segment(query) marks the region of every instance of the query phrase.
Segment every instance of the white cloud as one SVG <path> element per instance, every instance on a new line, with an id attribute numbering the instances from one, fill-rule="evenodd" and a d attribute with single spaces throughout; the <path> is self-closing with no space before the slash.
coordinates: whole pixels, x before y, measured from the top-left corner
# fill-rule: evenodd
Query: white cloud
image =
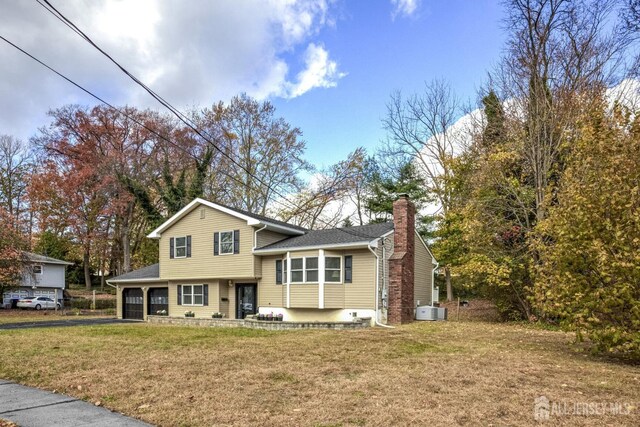
<path id="1" fill-rule="evenodd" d="M 403 16 L 408 17 L 413 15 L 417 10 L 421 0 L 391 0 L 392 6 L 393 6 L 392 17 L 394 19 L 398 16 Z"/>
<path id="2" fill-rule="evenodd" d="M 336 86 L 338 80 L 347 74 L 339 71 L 338 66 L 336 62 L 329 59 L 329 54 L 322 46 L 312 43 L 306 48 L 305 59 L 305 69 L 297 75 L 297 82 L 291 86 L 288 95 L 291 98 L 299 96 L 314 88 L 330 88 Z"/>
<path id="3" fill-rule="evenodd" d="M 104 0 L 91 2 L 72 0 L 53 2 L 57 7 L 125 67 L 176 106 L 209 105 L 242 92 L 261 99 L 272 96 L 289 97 L 300 96 L 312 89 L 333 87 L 344 74 L 318 39 L 322 30 L 333 25 L 332 0 L 270 0 L 266 1 L 220 0 L 205 2 L 170 0 Z M 6 2 L 0 15 L 2 35 L 99 95 L 114 103 L 158 108 L 152 99 L 84 41 L 34 2 Z M 26 138 L 47 121 L 43 116 L 47 110 L 68 103 L 91 104 L 93 100 L 0 41 L 0 133 L 10 133 Z"/>

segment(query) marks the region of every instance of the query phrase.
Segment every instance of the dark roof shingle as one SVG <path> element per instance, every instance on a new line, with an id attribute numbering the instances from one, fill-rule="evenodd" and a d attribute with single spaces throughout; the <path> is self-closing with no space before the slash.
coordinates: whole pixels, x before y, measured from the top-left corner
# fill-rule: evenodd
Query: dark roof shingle
<path id="1" fill-rule="evenodd" d="M 29 260 L 29 261 L 39 263 L 59 264 L 64 265 L 72 265 L 73 263 L 62 260 L 57 259 L 42 255 L 29 252 L 24 252 Z"/>
<path id="2" fill-rule="evenodd" d="M 150 279 L 159 278 L 159 264 L 157 263 L 152 265 L 126 273 L 116 277 L 109 279 L 109 281 L 136 280 L 139 279 Z"/>
<path id="3" fill-rule="evenodd" d="M 369 241 L 378 238 L 394 229 L 394 224 L 391 222 L 385 222 L 360 226 L 319 230 L 312 230 L 303 235 L 291 237 L 280 241 L 257 249 L 257 251 L 263 250 L 280 249 L 289 249 L 306 247 L 345 244 Z"/>

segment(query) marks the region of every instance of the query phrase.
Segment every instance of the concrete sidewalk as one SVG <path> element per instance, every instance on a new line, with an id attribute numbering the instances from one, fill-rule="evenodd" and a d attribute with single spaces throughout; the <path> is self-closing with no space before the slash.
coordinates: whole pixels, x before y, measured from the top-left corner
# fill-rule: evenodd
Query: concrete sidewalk
<path id="1" fill-rule="evenodd" d="M 72 397 L 53 393 L 17 384 L 4 380 L 0 380 L 0 418 L 12 421 L 22 427 L 67 426 L 117 426 L 134 427 L 151 426 L 143 422 L 130 418 Z"/>

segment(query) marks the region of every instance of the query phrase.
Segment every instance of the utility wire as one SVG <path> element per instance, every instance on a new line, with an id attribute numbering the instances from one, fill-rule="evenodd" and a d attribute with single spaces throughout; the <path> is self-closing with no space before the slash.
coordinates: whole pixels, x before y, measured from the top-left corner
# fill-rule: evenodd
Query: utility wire
<path id="1" fill-rule="evenodd" d="M 293 202 L 262 179 L 254 174 L 249 170 L 216 145 L 212 140 L 206 137 L 202 132 L 211 137 L 206 131 L 198 129 L 196 124 L 189 118 L 141 81 L 118 62 L 114 58 L 101 48 L 86 34 L 82 30 L 63 14 L 52 5 L 49 0 L 35 0 L 41 6 L 91 45 L 106 57 L 113 63 L 124 73 L 151 95 L 155 99 L 198 135 L 210 144 L 225 157 L 244 171 L 249 176 L 253 178 L 274 194 L 286 201 L 289 205 L 288 207 L 281 201 L 277 199 L 272 199 L 289 210 L 292 206 L 294 212 L 300 212 L 300 206 Z M 243 185 L 248 187 L 248 184 L 243 182 Z M 307 204 L 313 201 L 312 200 L 305 202 Z"/>
<path id="2" fill-rule="evenodd" d="M 174 142 L 154 129 L 148 126 L 133 116 L 115 106 L 69 78 L 20 47 L 4 37 L 5 36 L 0 35 L 0 40 L 2 40 L 28 57 L 41 65 L 84 92 L 95 99 L 119 113 L 150 132 L 191 157 L 198 162 L 199 158 L 176 142 Z M 229 174 L 224 174 L 229 178 L 236 181 L 239 185 L 247 185 L 243 181 Z"/>
<path id="3" fill-rule="evenodd" d="M 214 142 L 202 133 L 208 133 L 197 128 L 194 122 L 131 73 L 98 45 L 74 23 L 58 10 L 47 0 L 40 1 L 36 0 L 41 6 L 71 29 L 106 57 L 137 84 L 140 86 L 162 105 L 166 108 L 199 136 L 213 146 L 220 154 L 228 159 L 251 177 L 263 185 L 270 191 L 290 204 L 289 208 L 297 209 L 298 206 L 262 179 L 254 174 L 247 168 L 232 157 L 223 150 Z M 207 134 L 210 138 L 212 136 Z"/>
<path id="4" fill-rule="evenodd" d="M 116 107 L 104 99 L 84 87 L 52 67 L 22 48 L 0 34 L 0 39 L 31 59 L 47 69 L 101 103 L 109 107 L 140 126 L 189 156 L 198 162 L 200 159 L 179 144 L 171 140 L 154 129 L 150 127 L 125 111 Z M 242 186 L 248 185 L 238 178 L 229 174 L 221 172 L 226 176 Z M 286 208 L 290 208 L 278 199 L 273 199 L 272 201 Z"/>

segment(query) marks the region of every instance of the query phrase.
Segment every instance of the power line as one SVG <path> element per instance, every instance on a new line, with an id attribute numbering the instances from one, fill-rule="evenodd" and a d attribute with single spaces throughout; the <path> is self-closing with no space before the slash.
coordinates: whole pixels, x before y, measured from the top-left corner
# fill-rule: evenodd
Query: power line
<path id="1" fill-rule="evenodd" d="M 154 129 L 148 126 L 126 112 L 116 107 L 110 103 L 74 81 L 15 44 L 0 34 L 0 39 L 2 40 L 33 60 L 57 75 L 95 99 L 109 107 L 160 138 L 176 148 L 180 150 L 197 161 L 200 159 L 179 144 L 172 141 L 165 136 L 159 133 Z M 247 184 L 232 175 L 224 174 L 229 178 L 235 180 L 238 184 L 245 185 Z"/>
<path id="2" fill-rule="evenodd" d="M 253 178 L 274 194 L 287 202 L 289 206 L 285 205 L 281 200 L 273 199 L 273 201 L 288 209 L 292 207 L 294 212 L 301 212 L 300 207 L 270 185 L 261 178 L 257 176 L 221 149 L 210 139 L 204 136 L 202 132 L 211 137 L 206 130 L 200 131 L 192 120 L 181 112 L 140 80 L 119 63 L 110 55 L 96 44 L 91 38 L 69 19 L 52 5 L 49 0 L 36 0 L 41 6 L 91 45 L 106 57 L 113 63 L 124 73 L 151 95 L 155 99 L 203 139 L 210 144 L 225 157 L 244 171 L 249 176 Z M 314 200 L 309 200 L 302 205 L 309 204 Z M 325 226 L 329 224 L 318 218 Z M 245 187 L 249 188 L 247 183 L 241 182 Z"/>
<path id="3" fill-rule="evenodd" d="M 0 34 L 0 39 L 8 44 L 20 52 L 66 81 L 101 103 L 107 106 L 158 137 L 172 146 L 183 152 L 198 162 L 200 159 L 179 144 L 170 140 L 170 139 L 121 109 L 116 107 L 107 101 L 92 92 L 52 67 L 3 36 Z M 222 171 L 224 175 L 242 186 L 248 185 L 238 178 Z M 278 204 L 286 208 L 291 208 L 276 198 L 271 201 Z"/>
<path id="4" fill-rule="evenodd" d="M 98 45 L 74 23 L 58 10 L 47 0 L 43 3 L 39 0 L 36 0 L 42 7 L 62 22 L 106 57 L 124 73 L 147 92 L 155 99 L 204 140 L 213 146 L 218 152 L 244 171 L 249 176 L 256 180 L 274 194 L 280 197 L 291 205 L 289 207 L 299 208 L 298 206 L 262 179 L 254 174 L 248 169 L 215 144 L 212 140 L 206 137 L 202 132 L 207 133 L 198 129 L 191 119 L 185 115 L 131 73 Z M 243 184 L 248 187 L 248 184 Z M 210 138 L 212 136 L 207 134 Z"/>

